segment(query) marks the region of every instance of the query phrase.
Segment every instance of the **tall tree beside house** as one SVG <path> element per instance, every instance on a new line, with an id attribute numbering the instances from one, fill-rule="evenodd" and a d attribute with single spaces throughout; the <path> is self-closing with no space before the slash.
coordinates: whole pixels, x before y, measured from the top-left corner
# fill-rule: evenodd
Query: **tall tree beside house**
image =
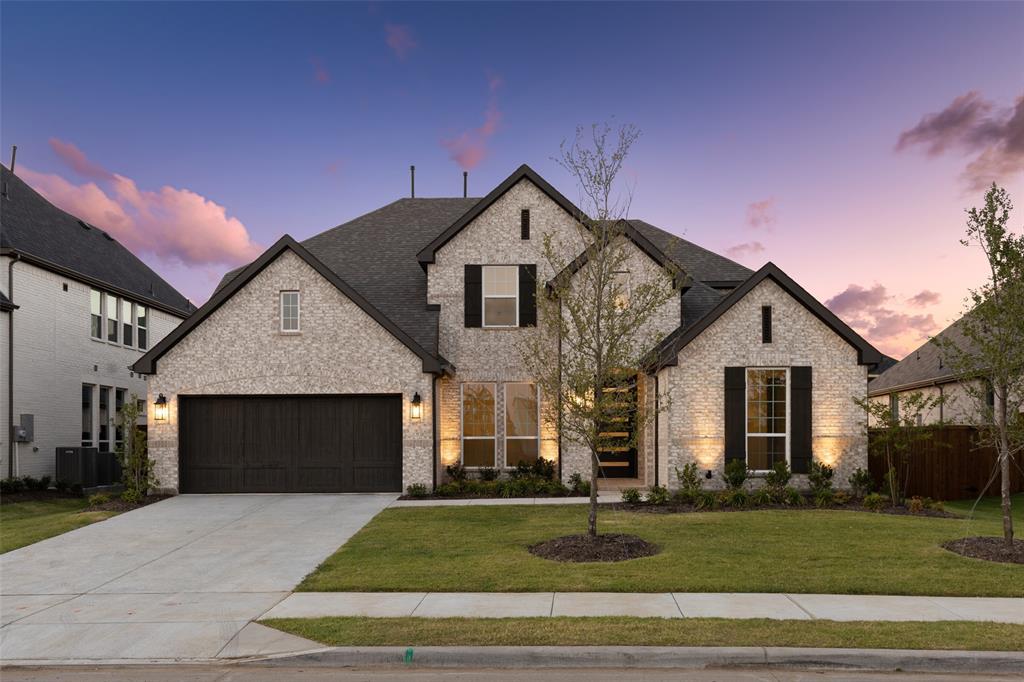
<path id="1" fill-rule="evenodd" d="M 137 396 L 132 394 L 131 399 L 125 402 L 118 415 L 119 427 L 124 430 L 122 444 L 117 447 L 117 453 L 122 469 L 122 482 L 124 490 L 121 496 L 126 502 L 137 503 L 147 495 L 151 487 L 159 484 L 154 472 L 154 464 L 148 455 L 147 435 L 138 425 L 138 420 L 142 412 Z"/>
<path id="2" fill-rule="evenodd" d="M 549 283 L 540 283 L 537 297 L 538 333 L 522 340 L 518 349 L 524 363 L 546 397 L 545 416 L 558 426 L 563 443 L 576 444 L 590 453 L 590 503 L 588 535 L 597 538 L 597 494 L 601 452 L 617 448 L 635 448 L 637 438 L 654 414 L 654 408 L 630 397 L 641 374 L 644 356 L 661 340 L 654 333 L 644 333 L 656 312 L 678 293 L 678 273 L 667 272 L 652 278 L 629 272 L 630 248 L 627 218 L 631 197 L 629 191 L 620 191 L 617 180 L 626 157 L 640 133 L 633 125 L 624 125 L 613 131 L 607 124 L 577 129 L 573 142 L 563 142 L 556 161 L 572 175 L 578 184 L 584 215 L 578 216 L 578 230 L 583 252 L 574 262 L 564 259 L 550 234 L 543 239 L 543 256 L 552 273 L 560 273 Z"/>
<path id="3" fill-rule="evenodd" d="M 1021 413 L 1024 402 L 1024 235 L 1015 235 L 1008 227 L 1012 203 L 1007 192 L 994 184 L 986 193 L 983 207 L 969 209 L 964 246 L 980 248 L 987 260 L 988 270 L 985 284 L 969 292 L 966 313 L 959 323 L 963 341 L 936 337 L 943 360 L 960 379 L 968 399 L 973 405 L 974 425 L 978 428 L 980 443 L 994 448 L 998 456 L 1004 538 L 1008 548 L 1013 548 L 1013 526 L 1011 513 L 1010 476 L 1012 466 L 1020 466 L 1019 457 L 1024 447 L 1024 417 Z"/>

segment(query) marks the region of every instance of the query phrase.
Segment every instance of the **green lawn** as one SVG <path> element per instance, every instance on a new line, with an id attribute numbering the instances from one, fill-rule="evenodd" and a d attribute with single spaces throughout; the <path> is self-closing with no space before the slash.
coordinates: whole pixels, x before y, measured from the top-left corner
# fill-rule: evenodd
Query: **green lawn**
<path id="1" fill-rule="evenodd" d="M 604 511 L 599 516 L 600 531 L 633 533 L 661 546 L 660 555 L 620 563 L 562 564 L 531 556 L 525 546 L 543 540 L 585 530 L 586 507 L 581 506 L 503 506 L 400 508 L 383 511 L 299 585 L 301 591 L 507 591 L 774 592 L 983 596 L 1024 596 L 1024 566 L 994 563 L 961 557 L 940 548 L 941 542 L 965 535 L 999 535 L 998 506 L 986 501 L 972 520 L 900 516 L 857 512 L 816 510 L 655 514 Z M 1015 496 L 1015 521 L 1024 532 L 1024 495 Z M 971 505 L 965 503 L 949 506 L 957 511 Z"/>
<path id="2" fill-rule="evenodd" d="M 87 500 L 80 498 L 57 498 L 49 500 L 6 503 L 0 506 L 0 553 L 4 553 L 77 528 L 114 516 L 116 512 L 97 511 L 93 512 L 81 511 L 88 506 Z"/>
<path id="3" fill-rule="evenodd" d="M 776 620 L 617 618 L 525 618 L 491 619 L 450 618 L 440 619 L 414 618 L 334 618 L 266 620 L 262 623 L 296 635 L 334 646 L 472 646 L 494 645 L 533 646 L 557 645 L 686 646 L 763 646 L 1017 651 L 1024 640 L 1024 626 L 973 622 L 855 622 Z"/>

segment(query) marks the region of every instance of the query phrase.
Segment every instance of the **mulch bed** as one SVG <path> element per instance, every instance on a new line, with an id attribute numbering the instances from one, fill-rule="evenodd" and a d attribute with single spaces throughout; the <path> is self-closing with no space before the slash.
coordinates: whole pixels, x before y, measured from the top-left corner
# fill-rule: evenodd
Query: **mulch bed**
<path id="1" fill-rule="evenodd" d="M 161 501 L 173 496 L 166 494 L 154 494 L 144 498 L 137 503 L 129 503 L 122 500 L 118 497 L 114 497 L 109 501 L 105 503 L 88 507 L 85 511 L 107 511 L 124 512 L 129 511 Z"/>
<path id="2" fill-rule="evenodd" d="M 659 547 L 636 536 L 627 534 L 606 534 L 593 537 L 586 535 L 576 535 L 564 536 L 529 546 L 529 551 L 536 556 L 554 561 L 579 563 L 586 562 L 617 562 L 655 555 L 660 551 Z"/>
<path id="3" fill-rule="evenodd" d="M 601 508 L 609 510 L 664 514 L 682 513 L 721 512 L 738 512 L 772 510 L 831 510 L 881 513 L 885 514 L 943 518 L 962 518 L 949 512 L 932 509 L 927 509 L 917 512 L 912 512 L 904 507 L 887 507 L 880 509 L 869 509 L 858 503 L 853 502 L 842 505 L 832 505 L 824 507 L 818 507 L 810 503 L 803 506 L 792 506 L 780 504 L 763 505 L 757 506 L 751 505 L 741 508 L 719 506 L 712 509 L 706 508 L 698 508 L 691 504 L 670 503 L 663 505 L 655 505 L 647 503 L 630 503 L 620 502 L 614 503 L 602 504 Z"/>
<path id="4" fill-rule="evenodd" d="M 1024 540 L 1014 539 L 1012 548 L 1007 548 L 1003 537 L 968 537 L 943 543 L 942 547 L 957 554 L 967 557 L 995 562 L 1024 564 Z"/>
<path id="5" fill-rule="evenodd" d="M 81 498 L 82 494 L 76 494 L 69 491 L 61 492 L 54 490 L 47 490 L 43 491 L 23 491 L 15 493 L 5 493 L 0 496 L 0 504 L 37 501 L 48 501 L 56 499 L 64 499 Z"/>

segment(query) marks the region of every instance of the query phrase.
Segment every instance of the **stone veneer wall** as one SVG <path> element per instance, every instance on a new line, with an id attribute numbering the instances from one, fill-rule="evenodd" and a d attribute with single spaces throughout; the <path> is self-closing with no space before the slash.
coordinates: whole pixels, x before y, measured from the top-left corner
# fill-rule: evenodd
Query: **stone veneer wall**
<path id="1" fill-rule="evenodd" d="M 385 393 L 403 395 L 403 486 L 432 483 L 432 376 L 422 372 L 422 360 L 295 254 L 287 250 L 156 362 L 158 370 L 148 383 L 150 413 L 156 396 L 163 392 L 170 402 L 170 417 L 166 423 L 158 423 L 149 415 L 149 446 L 162 490 L 178 490 L 178 396 L 209 394 L 291 394 Z M 296 335 L 279 332 L 279 291 L 300 290 L 302 332 Z M 416 391 L 423 399 L 422 419 L 415 421 L 409 419 L 409 402 Z"/>
<path id="2" fill-rule="evenodd" d="M 771 280 L 764 280 L 680 352 L 677 366 L 664 368 L 659 374 L 661 391 L 671 404 L 659 421 L 659 461 L 661 480 L 676 488 L 675 468 L 695 460 L 702 470 L 712 469 L 714 476 L 708 487 L 722 487 L 720 474 L 724 466 L 724 366 L 765 367 L 812 366 L 812 444 L 814 460 L 836 467 L 835 487 L 848 487 L 847 478 L 858 467 L 867 468 L 867 441 L 863 411 L 854 404 L 853 398 L 866 396 L 867 368 L 857 363 L 857 351 Z M 761 343 L 761 306 L 773 306 L 773 343 Z M 795 485 L 806 485 L 806 476 L 794 476 Z"/>
<path id="3" fill-rule="evenodd" d="M 538 281 L 548 281 L 556 274 L 543 254 L 544 236 L 550 234 L 566 264 L 571 261 L 584 249 L 574 219 L 527 179 L 514 186 L 436 253 L 436 262 L 428 266 L 428 303 L 441 305 L 439 328 L 439 352 L 456 367 L 456 375 L 438 382 L 440 468 L 459 461 L 461 452 L 461 384 L 465 382 L 492 382 L 497 384 L 497 464 L 504 463 L 504 383 L 531 380 L 517 353 L 517 345 L 524 335 L 538 333 L 537 329 L 523 328 L 502 329 L 466 328 L 464 324 L 464 265 L 536 264 Z M 673 298 L 642 333 L 649 336 L 654 332 L 667 334 L 679 326 L 680 302 Z M 589 476 L 589 455 L 579 447 L 562 442 L 562 474 L 565 479 L 577 470 Z M 541 426 L 541 456 L 553 460 L 558 459 L 557 425 L 545 419 Z M 643 272 L 644 278 L 661 268 L 631 243 L 630 271 Z M 520 213 L 525 207 L 531 211 L 531 240 L 521 240 Z M 542 414 L 548 412 L 546 397 L 542 396 Z"/>

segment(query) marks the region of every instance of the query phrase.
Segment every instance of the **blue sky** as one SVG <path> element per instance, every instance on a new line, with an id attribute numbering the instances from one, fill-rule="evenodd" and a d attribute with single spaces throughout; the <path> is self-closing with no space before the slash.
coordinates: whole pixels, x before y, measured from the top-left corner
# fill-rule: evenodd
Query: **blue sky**
<path id="1" fill-rule="evenodd" d="M 528 163 L 573 198 L 571 181 L 550 159 L 577 125 L 607 120 L 635 123 L 643 132 L 624 174 L 635 187 L 632 214 L 756 267 L 772 259 L 886 351 L 901 354 L 957 316 L 967 287 L 980 283 L 980 259 L 958 245 L 965 207 L 981 203 L 981 183 L 995 178 L 1024 203 L 1024 154 L 1014 146 L 1014 108 L 1024 89 L 1024 4 L 771 4 L 652 4 L 24 3 L 0 4 L 0 136 L 6 164 L 11 143 L 19 145 L 18 172 L 57 204 L 107 228 L 194 300 L 202 303 L 220 274 L 286 233 L 304 238 L 407 194 L 409 164 L 416 164 L 419 196 L 461 194 L 461 170 L 469 168 L 471 194 L 482 195 L 521 163 Z M 926 126 L 922 116 L 948 112 Z"/>

